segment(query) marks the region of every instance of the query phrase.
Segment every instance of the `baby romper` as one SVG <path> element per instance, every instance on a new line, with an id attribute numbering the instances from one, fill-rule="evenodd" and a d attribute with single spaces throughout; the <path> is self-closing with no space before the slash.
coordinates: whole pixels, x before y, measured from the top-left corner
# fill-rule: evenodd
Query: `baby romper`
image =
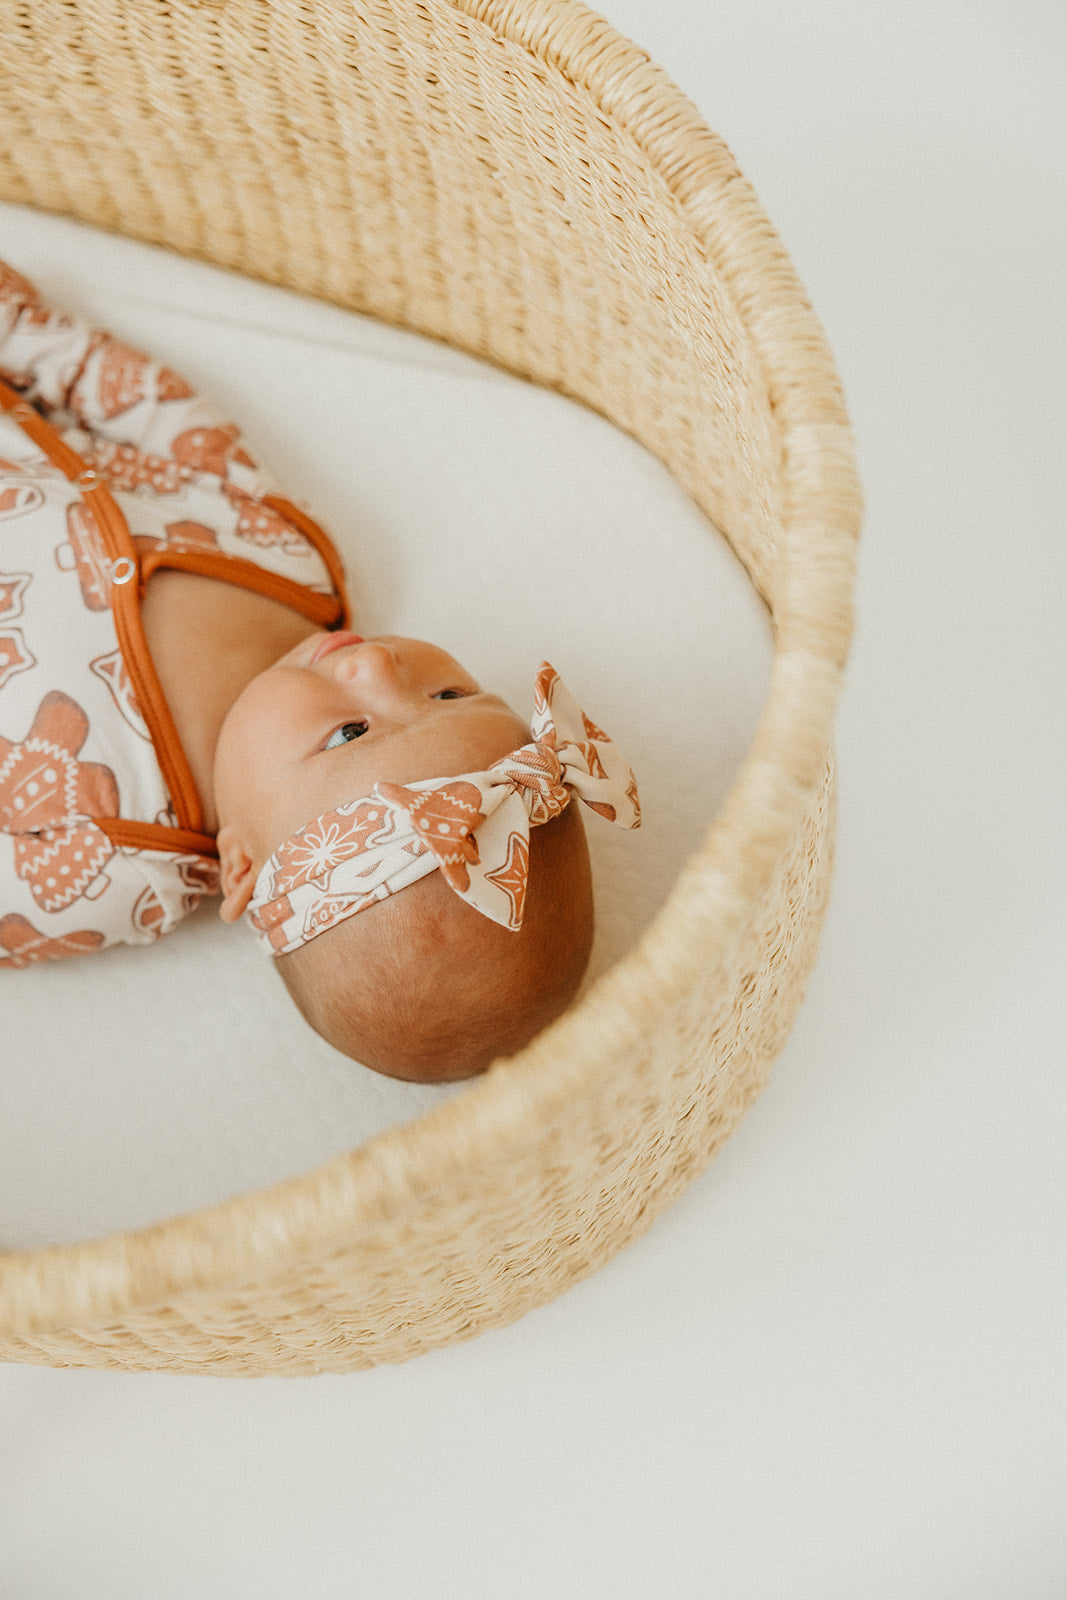
<path id="1" fill-rule="evenodd" d="M 121 943 L 149 943 L 169 931 L 206 895 L 218 892 L 217 848 L 204 826 L 201 802 L 147 647 L 139 609 L 151 573 L 165 567 L 211 576 L 283 602 L 323 629 L 347 622 L 341 563 L 328 537 L 309 517 L 276 495 L 243 446 L 238 428 L 226 423 L 173 372 L 79 320 L 44 307 L 31 284 L 0 262 L 0 967 L 20 967 Z"/>

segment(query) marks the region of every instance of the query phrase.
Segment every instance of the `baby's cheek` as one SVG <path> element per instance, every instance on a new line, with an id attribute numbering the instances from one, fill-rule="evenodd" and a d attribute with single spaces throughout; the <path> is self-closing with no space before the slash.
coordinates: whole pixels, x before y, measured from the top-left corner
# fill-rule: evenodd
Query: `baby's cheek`
<path id="1" fill-rule="evenodd" d="M 277 668 L 262 673 L 251 680 L 234 703 L 226 720 L 243 761 L 253 766 L 302 752 L 315 737 L 315 712 L 314 697 L 300 680 L 303 675 Z"/>
<path id="2" fill-rule="evenodd" d="M 231 707 L 220 729 L 215 758 L 215 790 L 219 805 L 231 813 L 238 808 L 246 810 L 256 797 L 272 766 L 276 763 L 284 741 L 278 724 L 281 707 L 270 694 L 270 685 L 262 683 L 265 673 L 248 685 Z"/>

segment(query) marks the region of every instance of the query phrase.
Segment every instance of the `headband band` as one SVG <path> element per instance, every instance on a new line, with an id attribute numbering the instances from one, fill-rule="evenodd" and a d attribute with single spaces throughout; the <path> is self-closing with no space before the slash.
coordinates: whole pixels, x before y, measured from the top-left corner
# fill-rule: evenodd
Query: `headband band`
<path id="1" fill-rule="evenodd" d="M 629 829 L 640 826 L 640 807 L 633 773 L 606 735 L 585 715 L 554 669 L 545 661 L 535 679 L 532 739 L 484 771 L 402 785 L 378 783 L 370 794 L 321 815 L 286 839 L 260 870 L 247 913 L 265 949 L 275 957 L 292 951 L 312 938 L 438 869 L 457 895 L 487 917 L 514 931 L 521 928 L 528 880 L 530 829 L 556 817 L 576 795 L 599 816 Z"/>

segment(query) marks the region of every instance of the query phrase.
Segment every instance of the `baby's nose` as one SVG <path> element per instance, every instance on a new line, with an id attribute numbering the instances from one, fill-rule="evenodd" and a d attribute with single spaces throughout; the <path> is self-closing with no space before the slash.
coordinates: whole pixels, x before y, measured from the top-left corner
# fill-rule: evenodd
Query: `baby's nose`
<path id="1" fill-rule="evenodd" d="M 346 682 L 357 680 L 366 687 L 394 690 L 402 686 L 400 665 L 394 652 L 389 645 L 376 641 L 365 641 L 354 649 L 338 652 L 335 658 L 334 671 L 338 680 Z"/>

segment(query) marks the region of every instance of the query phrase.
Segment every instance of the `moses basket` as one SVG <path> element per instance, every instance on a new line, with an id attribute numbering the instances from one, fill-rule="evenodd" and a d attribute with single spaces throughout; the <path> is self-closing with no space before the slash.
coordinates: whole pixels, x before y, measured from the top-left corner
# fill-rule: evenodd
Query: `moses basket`
<path id="1" fill-rule="evenodd" d="M 398 1360 L 512 1320 L 594 1270 L 645 1228 L 707 1162 L 761 1089 L 799 1006 L 826 905 L 833 833 L 832 717 L 850 631 L 853 552 L 860 511 L 848 424 L 831 356 L 787 256 L 727 149 L 646 55 L 574 0 L 39 0 L 1 14 L 0 195 L 171 248 L 436 337 L 591 406 L 652 450 L 729 541 L 774 617 L 772 684 L 753 744 L 724 805 L 641 941 L 548 1031 L 461 1094 L 305 1176 L 148 1228 L 82 1244 L 0 1254 L 0 1357 L 37 1363 L 238 1374 L 338 1371 Z"/>

